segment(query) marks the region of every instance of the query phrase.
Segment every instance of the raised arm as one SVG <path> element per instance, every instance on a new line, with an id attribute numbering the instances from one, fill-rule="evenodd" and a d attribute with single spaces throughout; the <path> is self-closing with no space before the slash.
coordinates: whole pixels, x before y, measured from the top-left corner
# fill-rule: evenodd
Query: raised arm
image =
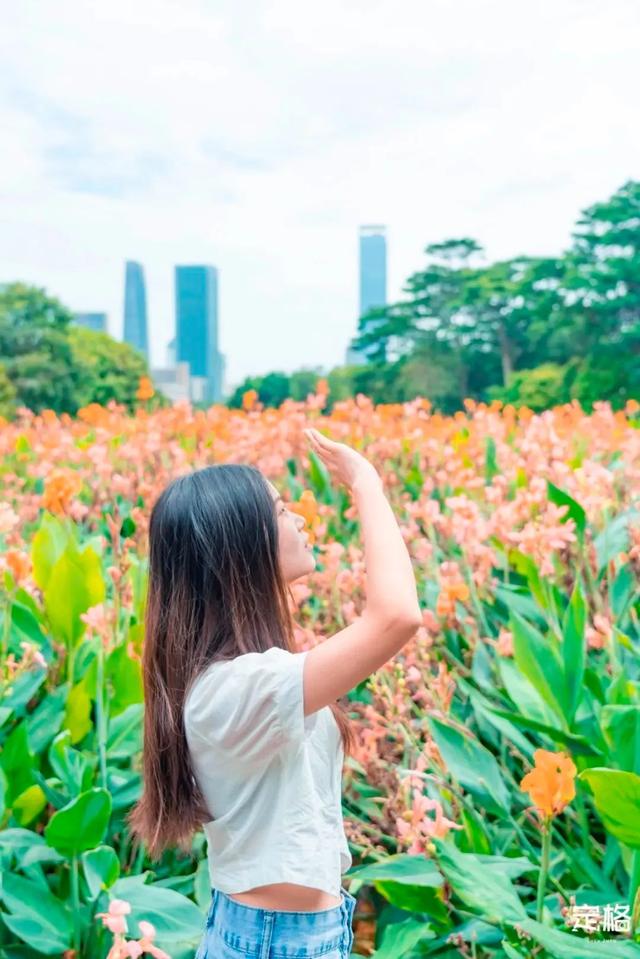
<path id="1" fill-rule="evenodd" d="M 336 479 L 350 488 L 359 514 L 363 534 L 367 580 L 365 610 L 355 621 L 308 652 L 304 668 L 304 714 L 309 714 L 336 700 L 374 672 L 397 653 L 415 633 L 422 621 L 412 564 L 393 511 L 385 495 L 380 477 L 371 463 L 345 444 L 334 443 L 314 430 L 306 432 L 314 449 Z"/>

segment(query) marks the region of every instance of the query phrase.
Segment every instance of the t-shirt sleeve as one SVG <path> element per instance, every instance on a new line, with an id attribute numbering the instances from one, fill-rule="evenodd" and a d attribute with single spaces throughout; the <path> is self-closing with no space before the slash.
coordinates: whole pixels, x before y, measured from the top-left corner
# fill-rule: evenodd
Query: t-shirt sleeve
<path id="1" fill-rule="evenodd" d="M 264 651 L 243 654 L 230 661 L 218 664 L 198 684 L 189 702 L 188 724 L 198 738 L 218 748 L 227 758 L 252 764 L 271 757 L 278 751 L 295 747 L 301 743 L 305 735 L 303 681 L 303 670 L 307 651 L 293 653 L 277 646 Z"/>

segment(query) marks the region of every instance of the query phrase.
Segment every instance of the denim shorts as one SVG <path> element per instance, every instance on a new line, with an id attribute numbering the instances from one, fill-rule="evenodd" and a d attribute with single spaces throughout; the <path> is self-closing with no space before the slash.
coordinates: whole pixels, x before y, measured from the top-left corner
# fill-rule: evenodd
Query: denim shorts
<path id="1" fill-rule="evenodd" d="M 250 906 L 234 900 L 219 890 L 214 889 L 203 936 L 195 959 L 310 959 L 317 956 L 326 959 L 348 959 L 353 943 L 353 917 L 356 899 L 341 886 L 342 904 L 325 910 L 304 912 L 272 910 Z"/>

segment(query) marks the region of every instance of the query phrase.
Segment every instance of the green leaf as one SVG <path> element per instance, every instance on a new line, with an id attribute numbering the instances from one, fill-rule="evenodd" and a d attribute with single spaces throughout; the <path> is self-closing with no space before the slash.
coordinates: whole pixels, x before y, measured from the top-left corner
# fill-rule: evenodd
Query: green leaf
<path id="1" fill-rule="evenodd" d="M 437 850 L 438 862 L 447 880 L 458 897 L 473 911 L 477 912 L 488 922 L 496 924 L 502 922 L 518 923 L 526 917 L 526 911 L 508 877 L 503 870 L 504 866 L 499 869 L 491 869 L 488 861 L 491 857 L 479 857 L 470 853 L 461 853 L 453 842 L 434 839 Z"/>
<path id="2" fill-rule="evenodd" d="M 106 789 L 94 788 L 81 794 L 53 815 L 44 832 L 47 843 L 64 855 L 71 856 L 95 847 L 102 841 L 107 828 L 111 811 L 111 798 Z"/>
<path id="3" fill-rule="evenodd" d="M 493 437 L 489 435 L 485 439 L 485 482 L 488 486 L 491 483 L 493 478 L 501 473 L 497 460 L 497 450 L 495 441 Z"/>
<path id="4" fill-rule="evenodd" d="M 607 830 L 617 839 L 626 845 L 640 850 L 640 776 L 634 773 L 599 767 L 593 767 L 582 771 L 577 778 L 587 781 L 593 792 L 596 808 Z"/>
<path id="5" fill-rule="evenodd" d="M 602 708 L 600 715 L 600 723 L 603 735 L 609 748 L 609 757 L 611 766 L 640 775 L 640 706 L 632 705 L 607 705 Z"/>
<path id="6" fill-rule="evenodd" d="M 110 887 L 118 880 L 120 873 L 120 865 L 118 857 L 112 847 L 105 845 L 100 845 L 93 849 L 83 852 L 81 856 L 85 878 L 92 899 L 96 899 L 102 890 Z"/>
<path id="7" fill-rule="evenodd" d="M 53 567 L 62 553 L 69 538 L 69 534 L 59 519 L 49 513 L 44 513 L 38 530 L 33 538 L 31 546 L 31 557 L 33 569 L 33 579 L 42 591 L 46 589 Z"/>
<path id="8" fill-rule="evenodd" d="M 307 453 L 309 460 L 309 472 L 312 488 L 314 493 L 318 499 L 322 499 L 329 487 L 329 476 L 328 472 L 313 450 L 309 449 Z"/>
<path id="9" fill-rule="evenodd" d="M 582 538 L 586 527 L 587 519 L 586 513 L 583 507 L 565 491 L 554 485 L 551 481 L 547 480 L 547 487 L 548 499 L 556 505 L 561 506 L 567 505 L 568 509 L 561 522 L 566 522 L 569 518 L 574 521 L 578 537 Z"/>
<path id="10" fill-rule="evenodd" d="M 514 657 L 516 665 L 537 691 L 545 702 L 553 709 L 561 723 L 562 727 L 566 729 L 566 717 L 554 690 L 563 688 L 564 682 L 563 671 L 558 661 L 556 649 L 551 643 L 556 642 L 551 638 L 545 640 L 542 635 L 516 613 L 511 613 L 511 630 L 513 635 Z"/>
<path id="11" fill-rule="evenodd" d="M 611 940 L 599 942 L 591 942 L 575 933 L 550 928 L 532 919 L 527 918 L 518 924 L 555 959 L 638 959 L 639 951 L 638 945 L 631 942 Z"/>
<path id="12" fill-rule="evenodd" d="M 434 932 L 430 924 L 411 918 L 409 918 L 401 922 L 389 924 L 385 926 L 380 945 L 372 955 L 372 959 L 399 959 L 409 953 L 422 941 L 434 938 Z"/>
<path id="13" fill-rule="evenodd" d="M 138 879 L 139 877 L 125 877 L 118 880 L 111 888 L 111 897 L 126 899 L 131 905 L 131 912 L 127 917 L 128 928 L 137 933 L 138 921 L 145 920 L 152 923 L 157 930 L 157 944 L 172 954 L 180 944 L 191 945 L 195 948 L 201 939 L 203 922 L 203 917 L 199 907 L 191 900 L 177 892 L 157 885 L 128 880 L 131 878 Z"/>
<path id="14" fill-rule="evenodd" d="M 587 613 L 587 607 L 578 581 L 577 580 L 564 616 L 562 628 L 563 635 L 562 648 L 564 675 L 564 709 L 569 726 L 573 722 L 580 699 L 582 689 L 586 658 L 585 630 Z"/>
<path id="15" fill-rule="evenodd" d="M 70 732 L 72 744 L 82 740 L 92 727 L 91 714 L 91 699 L 89 698 L 84 679 L 72 687 L 68 695 L 64 717 L 64 728 Z"/>
<path id="16" fill-rule="evenodd" d="M 431 732 L 450 774 L 484 806 L 489 810 L 501 816 L 508 816 L 510 811 L 510 797 L 498 764 L 491 752 L 487 749 L 468 732 L 464 732 L 445 721 L 429 715 L 428 722 Z"/>
<path id="17" fill-rule="evenodd" d="M 25 826 L 30 824 L 40 814 L 47 804 L 47 799 L 40 785 L 32 784 L 12 801 L 12 811 L 15 818 L 20 826 Z"/>
<path id="18" fill-rule="evenodd" d="M 61 727 L 65 709 L 65 702 L 68 691 L 68 684 L 62 684 L 48 693 L 26 720 L 26 724 L 29 742 L 34 753 L 39 753 L 46 748 Z"/>
<path id="19" fill-rule="evenodd" d="M 444 921 L 446 917 L 446 910 L 443 904 L 441 890 L 443 879 L 435 865 L 424 857 L 402 853 L 386 857 L 382 860 L 355 869 L 347 873 L 348 877 L 374 886 L 390 903 L 399 908 L 419 912 L 425 912 Z"/>
<path id="20" fill-rule="evenodd" d="M 100 556 L 88 545 L 81 553 L 71 541 L 53 566 L 44 593 L 46 611 L 54 636 L 70 646 L 75 645 L 85 630 L 85 625 L 79 617 L 92 606 L 101 603 L 105 597 L 105 585 L 102 573 Z"/>
<path id="21" fill-rule="evenodd" d="M 126 644 L 122 643 L 114 649 L 107 659 L 106 671 L 113 690 L 113 694 L 110 700 L 110 714 L 115 716 L 132 704 L 143 702 L 142 670 L 140 662 L 129 655 Z"/>
<path id="22" fill-rule="evenodd" d="M 5 913 L 2 918 L 12 932 L 30 945 L 46 955 L 55 955 L 70 947 L 71 931 L 72 926 L 70 909 L 41 884 L 33 882 L 14 873 L 8 873 L 3 878 L 0 894 L 7 908 L 12 911 L 10 915 Z"/>
<path id="23" fill-rule="evenodd" d="M 65 786 L 71 797 L 75 797 L 81 792 L 89 788 L 91 780 L 91 767 L 86 757 L 79 751 L 71 748 L 71 732 L 67 728 L 55 737 L 50 747 L 48 756 L 50 764 L 53 770 Z"/>
<path id="24" fill-rule="evenodd" d="M 140 702 L 129 706 L 115 717 L 111 717 L 108 725 L 107 748 L 110 759 L 124 759 L 141 750 L 142 746 L 142 730 L 143 706 Z"/>

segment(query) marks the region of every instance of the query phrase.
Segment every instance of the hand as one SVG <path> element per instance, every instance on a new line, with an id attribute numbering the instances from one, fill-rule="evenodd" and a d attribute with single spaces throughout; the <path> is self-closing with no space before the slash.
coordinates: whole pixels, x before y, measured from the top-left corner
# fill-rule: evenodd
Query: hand
<path id="1" fill-rule="evenodd" d="M 308 428 L 303 431 L 312 448 L 337 482 L 344 484 L 351 490 L 364 478 L 375 478 L 381 486 L 381 478 L 372 463 L 354 449 L 345 444 L 331 440 L 312 428 Z"/>

